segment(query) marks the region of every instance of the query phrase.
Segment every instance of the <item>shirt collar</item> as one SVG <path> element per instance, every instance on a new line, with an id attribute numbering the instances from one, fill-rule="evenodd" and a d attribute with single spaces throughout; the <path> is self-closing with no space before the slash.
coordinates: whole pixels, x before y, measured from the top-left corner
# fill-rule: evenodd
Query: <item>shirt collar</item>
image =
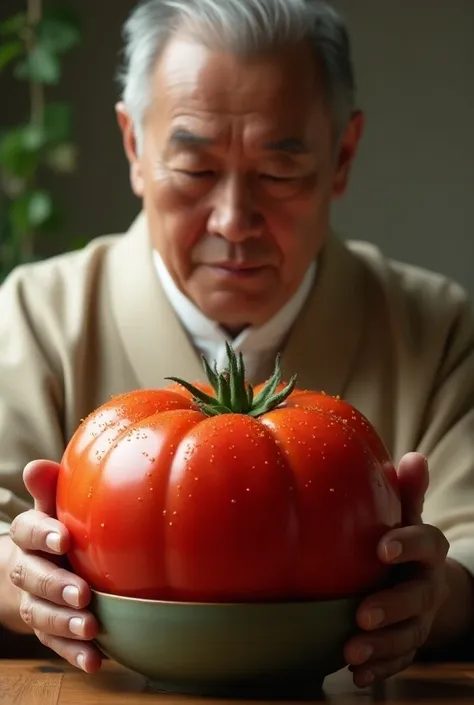
<path id="1" fill-rule="evenodd" d="M 277 350 L 279 346 L 292 326 L 304 304 L 313 285 L 316 273 L 316 262 L 313 261 L 309 267 L 298 290 L 272 318 L 260 327 L 250 326 L 240 333 L 232 343 L 234 349 L 244 354 L 253 354 Z M 158 252 L 153 250 L 154 263 L 163 289 L 179 319 L 198 349 L 202 352 L 211 348 L 217 351 L 223 349 L 227 340 L 230 342 L 230 336 L 215 322 L 211 320 L 187 297 L 178 289 Z M 223 358 L 223 355 L 216 355 L 216 358 Z"/>

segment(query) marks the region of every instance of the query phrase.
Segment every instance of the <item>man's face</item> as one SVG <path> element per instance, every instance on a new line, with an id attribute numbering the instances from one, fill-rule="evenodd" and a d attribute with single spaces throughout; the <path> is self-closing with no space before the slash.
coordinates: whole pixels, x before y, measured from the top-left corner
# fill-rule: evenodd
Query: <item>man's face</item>
<path id="1" fill-rule="evenodd" d="M 158 62 L 153 82 L 154 100 L 144 122 L 142 151 L 137 155 L 132 122 L 123 109 L 119 107 L 119 118 L 130 163 L 133 190 L 143 201 L 152 240 L 179 289 L 209 317 L 235 333 L 249 324 L 258 325 L 269 319 L 297 290 L 311 261 L 315 258 L 328 232 L 331 199 L 343 193 L 362 127 L 360 114 L 351 121 L 340 144 L 336 146 L 333 118 L 323 90 L 323 80 L 309 47 L 302 43 L 258 58 L 244 59 L 208 48 L 194 40 L 183 36 L 172 38 Z"/>

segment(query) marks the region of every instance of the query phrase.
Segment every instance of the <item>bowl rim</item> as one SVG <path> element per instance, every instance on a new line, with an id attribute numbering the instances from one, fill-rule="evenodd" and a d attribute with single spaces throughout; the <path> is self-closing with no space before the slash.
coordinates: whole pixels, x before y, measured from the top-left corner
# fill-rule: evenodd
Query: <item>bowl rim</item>
<path id="1" fill-rule="evenodd" d="M 97 597 L 134 604 L 140 604 L 183 607 L 226 608 L 241 609 L 257 608 L 261 609 L 266 608 L 294 608 L 298 606 L 305 607 L 318 605 L 325 606 L 360 602 L 366 595 L 360 594 L 334 598 L 310 599 L 286 601 L 236 602 L 210 602 L 188 601 L 166 600 L 133 597 L 113 594 L 104 592 L 90 587 L 91 593 Z"/>

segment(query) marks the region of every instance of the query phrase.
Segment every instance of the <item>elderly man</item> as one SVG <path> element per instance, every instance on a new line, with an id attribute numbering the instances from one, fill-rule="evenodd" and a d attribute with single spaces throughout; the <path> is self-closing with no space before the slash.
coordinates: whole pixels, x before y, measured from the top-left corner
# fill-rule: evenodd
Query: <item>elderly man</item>
<path id="1" fill-rule="evenodd" d="M 126 235 L 97 238 L 82 251 L 17 269 L 3 285 L 0 298 L 0 511 L 4 521 L 0 543 L 0 621 L 10 633 L 32 633 L 66 659 L 90 673 L 100 667 L 101 656 L 91 642 L 98 627 L 87 607 L 91 593 L 83 580 L 58 566 L 68 546 L 68 531 L 54 518 L 57 463 L 79 420 L 112 395 L 138 387 L 162 386 L 168 374 L 194 380 L 201 376 L 199 352 L 223 365 L 226 339 L 244 354 L 250 380 L 263 381 L 271 371 L 276 351 L 282 350 L 285 371 L 298 373 L 300 385 L 341 395 L 361 409 L 377 427 L 397 463 L 406 525 L 384 537 L 379 546 L 380 561 L 411 565 L 403 583 L 364 599 L 357 616 L 360 631 L 346 646 L 345 656 L 360 687 L 407 667 L 420 647 L 428 650 L 455 644 L 467 634 L 473 622 L 474 523 L 474 327 L 465 292 L 444 277 L 388 260 L 375 247 L 359 242 L 342 243 L 330 229 L 331 202 L 344 194 L 363 128 L 363 114 L 356 108 L 349 40 L 343 23 L 330 7 L 308 0 L 147 0 L 136 9 L 127 23 L 123 102 L 117 108 L 134 193 L 143 201 L 143 212 Z"/>

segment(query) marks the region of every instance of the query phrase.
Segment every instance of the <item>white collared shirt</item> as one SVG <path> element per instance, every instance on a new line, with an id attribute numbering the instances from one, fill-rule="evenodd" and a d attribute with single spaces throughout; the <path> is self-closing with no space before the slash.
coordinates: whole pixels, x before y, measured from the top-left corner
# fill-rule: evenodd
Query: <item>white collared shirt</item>
<path id="1" fill-rule="evenodd" d="M 266 323 L 258 327 L 251 326 L 242 331 L 234 340 L 215 322 L 206 317 L 200 309 L 178 289 L 158 252 L 154 249 L 153 254 L 155 264 L 161 284 L 175 312 L 197 348 L 212 367 L 216 361 L 219 372 L 227 366 L 226 341 L 231 342 L 235 352 L 243 355 L 247 379 L 254 382 L 257 369 L 269 362 L 271 367 L 282 343 L 301 310 L 313 285 L 316 271 L 316 263 L 312 262 L 299 288 L 287 303 Z"/>

